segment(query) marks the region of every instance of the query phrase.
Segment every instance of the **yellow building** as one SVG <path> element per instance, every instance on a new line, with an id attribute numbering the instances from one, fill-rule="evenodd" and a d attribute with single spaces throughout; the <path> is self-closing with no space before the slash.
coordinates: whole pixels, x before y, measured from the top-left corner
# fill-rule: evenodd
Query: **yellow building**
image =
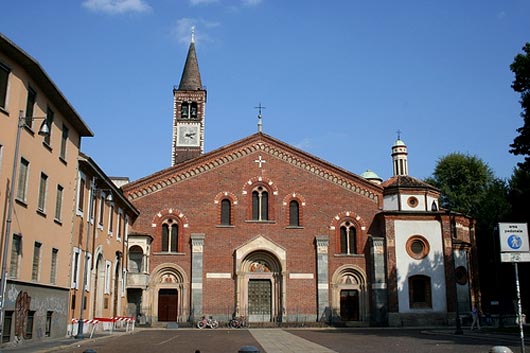
<path id="1" fill-rule="evenodd" d="M 92 132 L 37 61 L 0 33 L 0 210 L 2 245 L 2 282 L 0 295 L 4 294 L 4 299 L 0 305 L 3 342 L 18 339 L 65 336 L 69 312 L 72 236 L 74 221 L 73 203 L 76 198 L 76 183 L 78 172 L 78 157 L 82 137 L 93 136 Z M 45 120 L 50 131 L 47 136 L 40 136 L 40 126 Z"/>
<path id="2" fill-rule="evenodd" d="M 90 329 L 90 325 L 83 324 L 84 320 L 90 320 L 97 318 L 108 320 L 117 317 L 123 317 L 128 315 L 126 295 L 127 243 L 129 226 L 137 217 L 139 213 L 123 195 L 121 191 L 116 185 L 99 167 L 90 157 L 80 153 L 79 160 L 79 172 L 77 180 L 77 189 L 72 247 L 71 272 L 71 298 L 69 312 L 71 325 L 69 331 L 72 335 L 85 334 Z"/>

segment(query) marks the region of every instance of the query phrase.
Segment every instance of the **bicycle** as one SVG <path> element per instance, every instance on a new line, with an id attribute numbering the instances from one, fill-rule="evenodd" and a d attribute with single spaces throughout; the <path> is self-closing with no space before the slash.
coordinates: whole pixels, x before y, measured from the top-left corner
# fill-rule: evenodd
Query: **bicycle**
<path id="1" fill-rule="evenodd" d="M 233 317 L 229 322 L 229 327 L 232 328 L 243 328 L 247 326 L 246 318 L 243 316 L 239 316 L 241 317 Z"/>
<path id="2" fill-rule="evenodd" d="M 211 316 L 210 315 L 207 319 L 205 316 L 202 316 L 201 321 L 200 319 L 197 323 L 197 328 L 202 329 L 206 327 L 214 329 L 218 328 L 219 324 L 217 320 L 216 320 Z"/>

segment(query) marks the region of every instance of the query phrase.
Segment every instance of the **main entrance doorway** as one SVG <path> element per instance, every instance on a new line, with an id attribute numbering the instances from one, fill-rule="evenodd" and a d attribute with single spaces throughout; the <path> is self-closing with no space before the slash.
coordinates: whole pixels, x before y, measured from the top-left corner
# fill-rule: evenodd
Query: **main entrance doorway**
<path id="1" fill-rule="evenodd" d="M 347 321 L 359 321 L 359 294 L 358 290 L 341 290 L 340 297 L 340 315 L 342 320 Z"/>
<path id="2" fill-rule="evenodd" d="M 176 289 L 160 289 L 158 296 L 158 321 L 171 322 L 176 322 L 178 314 L 178 293 Z"/>
<path id="3" fill-rule="evenodd" d="M 252 322 L 257 321 L 261 321 L 263 322 L 271 320 L 272 302 L 272 282 L 268 279 L 250 279 L 248 283 L 248 306 L 249 320 Z"/>

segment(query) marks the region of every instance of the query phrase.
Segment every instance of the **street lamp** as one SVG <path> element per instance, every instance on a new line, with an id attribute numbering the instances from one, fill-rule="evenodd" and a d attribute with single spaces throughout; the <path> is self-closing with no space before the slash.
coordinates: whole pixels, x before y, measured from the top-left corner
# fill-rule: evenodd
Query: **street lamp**
<path id="1" fill-rule="evenodd" d="M 91 229 L 90 225 L 93 220 L 93 215 L 94 197 L 96 192 L 109 191 L 111 189 L 97 189 L 95 186 L 96 179 L 97 178 L 93 177 L 90 183 L 89 190 L 89 203 L 88 220 L 85 253 L 84 269 L 83 284 L 81 290 L 81 294 L 80 313 L 78 323 L 78 328 L 77 333 L 75 337 L 77 339 L 84 339 L 84 320 L 83 316 L 85 297 L 85 289 L 87 285 L 88 279 L 88 264 L 89 256 L 88 258 L 89 241 L 91 237 Z M 110 191 L 106 198 L 106 202 L 113 202 L 113 197 Z"/>
<path id="2" fill-rule="evenodd" d="M 18 164 L 20 140 L 21 131 L 27 124 L 27 122 L 37 120 L 44 120 L 40 127 L 38 134 L 42 136 L 50 136 L 50 128 L 47 121 L 47 116 L 41 117 L 29 117 L 23 116 L 23 111 L 20 111 L 18 119 L 17 132 L 15 146 L 12 172 L 11 183 L 9 191 L 8 207 L 4 239 L 1 273 L 2 278 L 0 282 L 0 342 L 4 334 L 3 329 L 5 313 L 5 300 L 7 280 L 7 260 L 9 243 L 11 236 L 11 228 L 14 200 Z"/>

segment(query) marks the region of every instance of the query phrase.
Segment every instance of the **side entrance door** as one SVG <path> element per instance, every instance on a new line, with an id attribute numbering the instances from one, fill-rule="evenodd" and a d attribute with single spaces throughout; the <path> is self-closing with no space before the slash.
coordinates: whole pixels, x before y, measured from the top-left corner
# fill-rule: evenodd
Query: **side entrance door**
<path id="1" fill-rule="evenodd" d="M 343 321 L 359 321 L 359 294 L 358 290 L 341 290 L 340 295 L 340 316 Z"/>

